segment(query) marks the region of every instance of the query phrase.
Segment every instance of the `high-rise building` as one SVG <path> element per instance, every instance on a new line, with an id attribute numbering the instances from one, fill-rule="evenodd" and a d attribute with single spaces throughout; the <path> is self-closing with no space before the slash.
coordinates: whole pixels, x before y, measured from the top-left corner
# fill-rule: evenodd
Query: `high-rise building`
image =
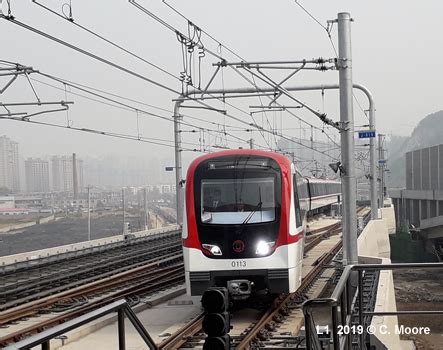
<path id="1" fill-rule="evenodd" d="M 74 192 L 74 176 L 73 157 L 69 156 L 54 156 L 51 161 L 52 163 L 52 190 L 58 192 Z M 83 177 L 83 161 L 77 158 L 75 161 L 76 165 L 76 169 L 77 187 L 81 193 L 84 190 Z"/>
<path id="2" fill-rule="evenodd" d="M 28 192 L 49 192 L 49 162 L 38 158 L 37 159 L 29 158 L 25 162 L 26 183 Z"/>
<path id="3" fill-rule="evenodd" d="M 20 183 L 19 160 L 19 156 L 18 143 L 12 140 L 5 136 L 0 136 L 0 187 L 4 187 L 14 192 L 20 192 Z"/>

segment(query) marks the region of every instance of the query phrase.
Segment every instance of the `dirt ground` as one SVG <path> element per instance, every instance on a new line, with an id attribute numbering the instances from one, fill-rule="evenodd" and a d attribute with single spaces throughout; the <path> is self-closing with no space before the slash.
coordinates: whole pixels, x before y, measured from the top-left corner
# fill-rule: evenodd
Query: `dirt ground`
<path id="1" fill-rule="evenodd" d="M 35 250 L 42 249 L 85 241 L 87 238 L 87 213 L 79 217 L 74 216 L 66 217 L 54 222 L 36 225 L 26 228 L 0 234 L 0 256 L 15 254 Z M 95 214 L 91 216 L 91 239 L 96 239 L 108 237 L 121 234 L 123 218 L 121 212 L 113 212 L 100 215 Z M 135 231 L 141 229 L 142 219 L 138 216 L 128 213 L 126 216 L 125 221 L 129 222 Z M 167 224 L 163 218 L 152 212 L 150 214 L 150 228 L 162 227 Z"/>
<path id="2" fill-rule="evenodd" d="M 394 272 L 394 280 L 397 304 L 398 311 L 421 310 L 439 310 L 443 311 L 443 270 L 431 272 L 431 270 L 411 271 L 413 270 L 405 270 Z M 398 324 L 410 327 L 430 327 L 430 335 L 404 335 L 400 337 L 403 339 L 413 340 L 417 349 L 436 350 L 443 349 L 443 315 L 409 315 L 398 317 Z"/>

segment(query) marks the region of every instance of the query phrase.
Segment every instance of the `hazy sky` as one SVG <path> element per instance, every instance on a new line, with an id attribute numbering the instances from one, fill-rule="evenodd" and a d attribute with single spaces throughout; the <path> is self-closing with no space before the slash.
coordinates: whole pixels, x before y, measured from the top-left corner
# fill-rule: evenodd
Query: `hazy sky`
<path id="1" fill-rule="evenodd" d="M 443 56 L 443 40 L 440 26 L 443 3 L 439 1 L 328 1 L 312 0 L 300 2 L 323 24 L 343 11 L 350 12 L 355 21 L 352 26 L 354 81 L 367 86 L 375 97 L 377 108 L 377 126 L 381 132 L 408 135 L 419 120 L 428 114 L 443 109 L 441 64 Z M 234 0 L 217 1 L 203 0 L 171 1 L 170 3 L 207 32 L 247 60 L 290 60 L 319 57 L 334 58 L 334 52 L 325 31 L 292 1 Z M 169 110 L 161 111 L 139 104 L 127 102 L 137 108 L 157 113 L 171 120 L 174 94 L 62 46 L 5 20 L 0 19 L 1 59 L 32 66 L 42 72 L 121 95 Z M 123 46 L 178 77 L 182 68 L 182 51 L 175 34 L 124 0 L 72 1 L 72 12 L 75 21 Z M 27 156 L 76 152 L 81 155 L 129 154 L 137 156 L 152 155 L 172 156 L 172 148 L 11 121 L 1 121 L 0 132 L 20 142 L 22 155 Z M 68 115 L 64 112 L 39 116 L 35 120 L 65 125 L 68 121 L 75 127 L 95 129 L 117 133 L 173 140 L 172 122 L 141 115 L 131 111 L 120 109 L 75 96 L 67 89 L 67 100 L 75 102 Z M 16 19 L 69 42 L 179 91 L 180 81 L 122 52 L 37 6 L 30 0 L 11 0 L 12 13 Z M 246 140 L 252 137 L 261 146 L 274 142 L 272 138 L 265 140 L 259 133 L 235 132 L 230 127 L 246 127 L 213 111 L 183 109 L 183 113 L 213 122 L 209 124 L 185 117 L 185 122 L 215 130 L 224 124 L 237 137 Z M 295 95 L 338 121 L 338 93 L 326 92 L 324 102 L 319 91 Z M 181 31 L 187 32 L 187 22 L 159 0 L 139 0 L 141 4 Z M 300 123 L 292 116 L 276 112 L 267 114 L 269 122 L 289 136 L 306 136 L 309 130 L 299 131 Z M 24 78 L 19 78 L 0 98 L 1 103 L 35 101 L 29 85 Z M 338 81 L 338 72 L 303 72 L 291 79 L 289 85 L 333 83 Z M 33 73 L 33 78 L 56 86 L 59 90 L 33 81 L 42 101 L 65 101 L 63 85 Z M 227 108 L 229 113 L 251 123 L 248 106 L 260 104 L 258 98 L 233 102 L 243 112 L 216 102 L 211 104 L 217 108 Z M 212 87 L 246 87 L 250 85 L 229 69 L 224 69 L 223 78 L 218 74 Z M 207 52 L 201 63 L 202 85 L 206 84 L 218 60 Z M 199 133 L 182 133 L 186 148 L 199 148 Z M 219 134 L 205 135 L 205 143 L 212 146 L 225 144 Z M 40 0 L 44 4 L 58 12 L 67 0 Z M 218 44 L 203 34 L 201 43 L 216 53 Z M 321 127 L 316 118 L 306 110 L 296 111 L 304 119 Z M 368 123 L 358 106 L 354 103 L 356 125 Z M 229 61 L 239 61 L 223 47 L 220 54 Z M 367 99 L 358 91 L 356 95 L 363 108 L 367 108 Z M 244 142 L 229 141 L 231 147 L 247 146 Z M 336 26 L 332 31 L 332 39 L 337 47 Z M 7 80 L 0 76 L 0 89 Z M 13 111 L 37 110 L 23 107 Z M 198 67 L 197 59 L 193 67 L 195 72 Z M 282 98 L 282 103 L 295 104 Z M 186 157 L 195 157 L 197 153 L 191 153 Z M 8 8 L 3 1 L 2 11 Z M 261 116 L 257 116 L 258 123 L 262 122 Z M 279 72 L 274 77 L 284 77 Z M 188 125 L 184 130 L 193 131 Z"/>

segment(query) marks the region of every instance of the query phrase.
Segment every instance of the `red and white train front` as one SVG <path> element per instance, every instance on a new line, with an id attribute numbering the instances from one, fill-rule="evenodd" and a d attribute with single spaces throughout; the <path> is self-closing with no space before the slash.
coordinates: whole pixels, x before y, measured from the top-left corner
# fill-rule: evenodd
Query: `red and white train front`
<path id="1" fill-rule="evenodd" d="M 234 298 L 241 299 L 247 298 L 250 294 L 262 292 L 271 293 L 294 292 L 300 284 L 303 253 L 304 221 L 304 211 L 300 206 L 298 186 L 303 186 L 303 178 L 295 170 L 294 166 L 286 157 L 275 153 L 251 150 L 230 150 L 215 153 L 197 158 L 189 167 L 186 182 L 186 201 L 183 228 L 183 244 L 187 291 L 189 295 L 201 295 L 208 287 L 217 286 L 227 287 Z"/>

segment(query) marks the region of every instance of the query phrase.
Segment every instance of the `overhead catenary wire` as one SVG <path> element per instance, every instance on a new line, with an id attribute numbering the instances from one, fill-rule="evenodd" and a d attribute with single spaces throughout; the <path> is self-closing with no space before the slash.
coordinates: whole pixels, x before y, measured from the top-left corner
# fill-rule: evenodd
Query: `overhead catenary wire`
<path id="1" fill-rule="evenodd" d="M 240 55 L 235 52 L 230 48 L 224 44 L 222 43 L 209 33 L 200 27 L 198 27 L 204 34 L 210 38 L 219 45 L 226 49 L 228 51 L 235 56 L 241 60 L 245 60 Z M 163 3 L 189 23 L 195 23 L 187 17 L 185 15 L 170 4 L 165 1 L 167 0 L 162 0 L 162 4 Z"/>
<path id="2" fill-rule="evenodd" d="M 163 25 L 170 30 L 177 34 L 177 33 L 186 38 L 190 41 L 191 39 L 176 28 L 166 22 L 141 5 L 139 4 L 134 0 L 129 0 L 130 3 Z M 224 58 L 213 52 L 205 48 L 209 53 L 215 57 L 224 61 Z M 198 47 L 202 48 L 204 47 L 200 43 L 196 43 L 197 48 Z M 211 36 L 211 38 L 215 41 L 220 44 L 220 42 Z M 237 109 L 239 108 L 234 106 L 232 106 Z M 239 55 L 238 57 L 243 60 Z M 228 50 L 232 52 L 230 49 Z M 187 17 L 182 16 L 185 18 Z M 189 19 L 188 22 L 190 22 Z"/>
<path id="3" fill-rule="evenodd" d="M 286 112 L 296 118 L 301 122 L 302 122 L 310 127 L 320 131 L 325 134 L 327 138 L 331 140 L 334 144 L 338 145 L 328 134 L 324 133 L 324 130 L 306 121 L 293 112 L 289 110 L 285 110 Z M 249 79 L 241 72 L 236 68 L 232 66 L 237 73 L 258 90 L 256 91 L 260 91 L 255 81 L 253 81 Z M 277 106 L 281 106 L 281 104 L 277 102 L 274 102 Z M 268 99 L 272 100 L 272 97 L 268 96 Z"/>
<path id="4" fill-rule="evenodd" d="M 332 38 L 331 34 L 334 22 L 333 21 L 329 21 L 327 26 L 325 26 L 310 12 L 297 0 L 294 0 L 297 5 L 310 17 L 325 30 L 329 39 L 331 45 L 335 54 L 335 56 L 338 60 L 338 53 L 333 41 Z M 369 119 L 368 115 L 362 107 L 358 99 L 354 93 L 353 91 L 353 97 L 359 107 L 359 108 L 363 114 L 367 119 Z"/>
<path id="5" fill-rule="evenodd" d="M 29 25 L 23 22 L 17 20 L 12 16 L 5 16 L 4 14 L 0 14 L 0 18 L 2 18 L 10 22 L 26 29 L 39 35 L 49 39 L 58 43 L 64 46 L 74 50 L 100 62 L 122 71 L 126 73 L 141 79 L 156 86 L 173 93 L 177 95 L 181 95 L 179 91 L 165 85 L 147 77 L 132 70 L 115 63 L 107 59 L 83 49 L 79 47 L 40 30 Z"/>
<path id="6" fill-rule="evenodd" d="M 112 62 L 89 52 L 67 42 L 41 31 L 15 19 L 13 16 L 6 16 L 2 14 L 0 17 L 6 19 L 11 22 L 36 33 L 77 51 L 121 70 L 128 73 L 147 81 L 153 84 L 175 93 L 178 94 L 178 91 L 157 82 L 153 81 L 153 80 Z M 273 132 L 265 129 L 256 125 L 251 125 L 260 130 L 264 130 L 272 134 Z M 238 121 L 241 119 L 228 115 Z M 195 101 L 206 106 L 208 106 L 200 101 Z M 238 110 L 242 110 L 237 107 L 230 105 Z M 242 111 L 246 113 L 248 112 Z M 295 141 L 291 140 L 293 142 Z"/>
<path id="7" fill-rule="evenodd" d="M 179 91 L 160 83 L 153 80 L 133 71 L 99 56 L 89 52 L 77 46 L 71 44 L 63 40 L 42 31 L 17 20 L 11 15 L 6 16 L 0 13 L 0 18 L 3 18 L 26 29 L 56 42 L 77 51 L 90 57 L 100 61 L 113 67 L 121 70 L 127 73 L 137 77 L 176 94 L 181 95 Z M 80 27 L 94 35 L 97 35 L 90 30 L 83 26 Z M 229 105 L 232 107 L 239 109 L 240 108 Z M 103 40 L 109 41 L 103 37 L 102 36 Z M 221 56 L 216 55 L 217 59 Z M 61 15 L 54 12 L 59 16 Z"/>
<path id="8" fill-rule="evenodd" d="M 187 35 L 168 23 L 143 6 L 139 4 L 136 0 L 129 0 L 129 3 L 133 5 L 141 11 L 161 24 L 169 30 L 173 32 L 176 36 L 179 35 L 184 38 L 188 40 L 192 41 L 192 38 L 191 38 Z M 194 44 L 199 48 L 204 48 L 206 52 L 207 52 L 218 59 L 223 59 L 220 55 L 211 50 L 210 50 L 202 45 L 202 44 L 198 42 Z"/>
<path id="9" fill-rule="evenodd" d="M 72 24 L 81 29 L 113 46 L 145 63 L 168 75 L 174 79 L 179 80 L 177 76 L 156 64 L 155 64 L 136 54 L 122 46 L 88 28 L 87 27 L 76 22 L 72 17 L 68 17 L 60 14 L 36 0 L 32 0 L 33 3 L 37 5 Z"/>
<path id="10" fill-rule="evenodd" d="M 203 29 L 199 27 L 198 27 L 201 31 L 219 45 L 220 49 L 222 47 L 241 60 L 244 61 L 244 60 L 245 59 L 235 52 L 230 48 L 224 44 L 222 43 L 209 33 Z M 164 0 L 162 0 L 163 3 L 189 23 L 195 23 L 192 21 L 181 12 L 179 11 L 170 4 L 168 3 Z M 259 130 L 259 131 L 267 145 L 272 151 L 272 148 L 269 143 L 267 139 L 264 137 L 264 133 L 263 132 Z M 268 124 L 271 128 L 271 125 L 268 118 L 266 112 L 265 115 Z M 250 114 L 251 117 L 255 125 L 256 124 L 257 124 L 252 114 Z M 276 148 L 278 148 L 278 144 L 275 138 L 275 133 L 274 135 L 274 139 L 276 146 Z M 221 73 L 222 75 L 222 81 L 224 81 L 223 74 L 223 69 Z M 262 102 L 261 97 L 259 95 L 259 99 L 262 104 Z M 225 103 L 225 100 L 222 101 Z"/>
<path id="11" fill-rule="evenodd" d="M 146 81 L 151 83 L 157 86 L 179 95 L 181 94 L 180 92 L 163 84 L 162 84 L 131 70 L 124 67 L 92 53 L 69 43 L 63 40 L 42 31 L 17 20 L 12 16 L 6 16 L 0 13 L 0 17 L 33 32 L 56 42 L 72 49 L 113 67 Z M 195 101 L 197 102 L 208 107 L 208 105 L 203 103 L 200 101 Z M 228 104 L 232 107 L 241 110 L 241 109 L 231 104 Z M 246 110 L 242 112 L 247 113 Z"/>
<path id="12" fill-rule="evenodd" d="M 0 117 L 0 120 L 9 120 L 28 123 L 34 124 L 65 129 L 82 132 L 84 132 L 106 136 L 136 141 L 157 145 L 162 146 L 174 148 L 174 144 L 166 144 L 159 141 L 165 141 L 170 142 L 169 140 L 165 140 L 152 138 L 140 137 L 132 135 L 114 133 L 95 129 L 86 128 L 82 128 L 71 126 L 57 124 L 39 121 L 22 119 L 23 118 L 9 117 Z M 191 151 L 195 149 L 185 148 L 182 150 Z"/>
<path id="13" fill-rule="evenodd" d="M 40 72 L 40 74 L 48 78 L 54 79 L 58 82 L 71 87 L 92 95 L 106 100 L 112 102 L 112 103 L 102 101 L 80 94 L 71 91 L 70 94 L 84 98 L 99 103 L 124 110 L 129 111 L 133 111 L 153 117 L 159 118 L 169 122 L 173 122 L 172 118 L 165 117 L 154 113 L 149 112 L 144 110 L 121 102 L 107 97 L 94 92 L 88 91 L 86 87 L 77 87 L 74 82 L 69 82 L 57 77 Z M 205 128 L 203 128 L 187 122 L 183 122 L 185 126 L 194 127 L 206 130 L 208 132 L 217 132 L 217 130 Z M 229 136 L 237 141 L 241 141 L 248 144 L 248 140 L 243 139 L 230 133 L 226 133 L 227 136 Z M 64 89 L 60 88 L 48 83 L 32 78 L 36 82 L 46 85 L 59 90 L 64 91 Z"/>
<path id="14" fill-rule="evenodd" d="M 47 78 L 56 78 L 57 81 L 61 81 L 70 85 L 75 88 L 77 86 L 103 94 L 118 98 L 119 99 L 124 100 L 135 103 L 172 114 L 173 112 L 172 110 L 157 106 L 138 100 L 117 94 L 106 91 L 90 86 L 76 82 L 66 79 L 47 74 Z M 218 126 L 221 126 L 221 124 L 216 122 L 201 118 L 182 113 L 179 114 L 184 117 L 200 121 L 206 123 Z M 50 86 L 56 89 L 62 89 L 57 87 L 34 78 L 30 80 L 36 81 L 42 84 Z M 240 131 L 244 131 L 244 128 L 231 125 L 227 125 L 231 128 L 236 129 Z M 89 97 L 87 97 L 80 94 L 70 92 L 82 97 L 92 99 Z M 131 109 L 127 109 L 128 111 L 137 108 L 132 106 Z M 91 99 L 95 101 L 99 102 L 101 101 Z M 105 103 L 102 100 L 101 103 Z"/>
<path id="15" fill-rule="evenodd" d="M 200 30 L 214 41 L 219 45 L 223 47 L 232 54 L 238 58 L 242 61 L 245 61 L 245 59 L 237 53 L 221 42 L 206 31 L 200 27 L 199 28 Z M 181 12 L 174 7 L 170 4 L 165 1 L 167 0 L 162 0 L 162 2 L 172 10 L 179 15 L 188 22 L 193 23 L 193 21 L 192 21 Z M 258 92 L 260 90 L 255 82 L 255 80 L 254 76 L 252 76 L 253 84 L 256 88 Z M 241 76 L 247 80 L 238 70 L 236 70 L 234 66 L 229 66 L 238 72 Z M 268 125 L 272 128 L 266 113 L 265 114 L 265 115 Z M 297 116 L 296 117 L 298 118 L 309 125 L 313 126 Z M 274 134 L 274 140 L 276 144 L 277 148 L 278 148 L 276 139 L 275 138 L 275 132 Z M 258 96 L 261 104 L 263 104 L 261 98 L 261 96 Z M 256 124 L 255 120 L 251 114 L 252 118 L 255 124 Z M 263 139 L 267 142 L 265 138 Z"/>
<path id="16" fill-rule="evenodd" d="M 48 78 L 77 89 L 84 92 L 88 93 L 125 107 L 132 111 L 137 111 L 141 113 L 149 116 L 158 118 L 172 122 L 171 118 L 166 117 L 150 112 L 144 110 L 124 103 L 99 94 L 95 92 L 89 91 L 86 88 L 77 86 L 73 82 L 69 82 L 60 78 L 45 73 L 39 72 L 39 74 Z M 311 148 L 302 143 L 294 140 L 289 137 L 284 135 L 279 136 L 293 143 L 299 144 L 304 147 Z M 251 126 L 251 124 L 231 115 L 226 112 L 226 116 L 230 117 L 241 123 Z M 225 131 L 224 130 L 224 134 L 229 136 L 234 137 L 238 140 L 238 137 L 235 136 Z M 192 127 L 196 127 L 195 125 L 187 123 L 182 121 L 183 124 Z M 265 132 L 273 134 L 273 132 L 269 130 L 260 128 Z M 319 150 L 315 150 L 315 151 L 326 155 L 326 153 Z M 249 140 L 242 139 L 243 143 L 248 143 Z M 209 131 L 217 132 L 216 130 L 205 129 Z M 258 125 L 253 127 L 260 129 Z M 329 156 L 330 158 L 334 159 L 333 157 Z"/>
<path id="17" fill-rule="evenodd" d="M 313 20 L 322 28 L 326 31 L 328 37 L 336 57 L 338 57 L 338 53 L 332 39 L 331 34 L 332 29 L 333 25 L 333 22 L 332 22 L 326 26 L 321 23 L 316 17 L 301 4 L 299 0 L 294 0 L 295 3 Z"/>
<path id="18" fill-rule="evenodd" d="M 78 84 L 71 81 L 68 81 L 55 76 L 39 72 L 42 75 L 46 77 L 73 88 L 103 99 L 110 102 L 104 102 L 97 99 L 93 98 L 80 94 L 70 91 L 71 94 L 113 107 L 119 108 L 123 110 L 130 111 L 135 111 L 136 113 L 140 113 L 145 114 L 152 117 L 160 118 L 169 122 L 174 122 L 171 118 L 166 117 L 153 113 L 149 112 L 137 107 L 132 106 L 99 94 L 95 92 L 88 91 L 88 87 L 82 83 L 79 88 Z M 183 124 L 190 127 L 194 127 L 209 132 L 217 133 L 220 130 L 205 128 L 191 124 L 185 121 Z M 233 134 L 228 132 L 224 132 L 225 136 L 227 136 L 237 141 L 248 143 L 250 140 L 243 139 Z M 64 89 L 55 86 L 37 79 L 31 78 L 39 83 L 64 91 Z M 147 105 L 150 107 L 154 107 L 170 112 L 169 110 L 164 109 L 151 105 Z M 119 95 L 114 95 L 120 98 L 124 99 L 124 97 Z M 209 122 L 205 120 L 200 118 L 195 118 L 202 121 Z M 182 115 L 190 118 L 194 118 L 194 117 L 187 115 Z M 142 103 L 142 102 L 134 100 L 130 100 L 138 103 Z M 103 93 L 107 93 L 105 91 L 101 90 L 99 90 Z M 216 123 L 210 122 L 212 123 L 217 125 Z"/>

